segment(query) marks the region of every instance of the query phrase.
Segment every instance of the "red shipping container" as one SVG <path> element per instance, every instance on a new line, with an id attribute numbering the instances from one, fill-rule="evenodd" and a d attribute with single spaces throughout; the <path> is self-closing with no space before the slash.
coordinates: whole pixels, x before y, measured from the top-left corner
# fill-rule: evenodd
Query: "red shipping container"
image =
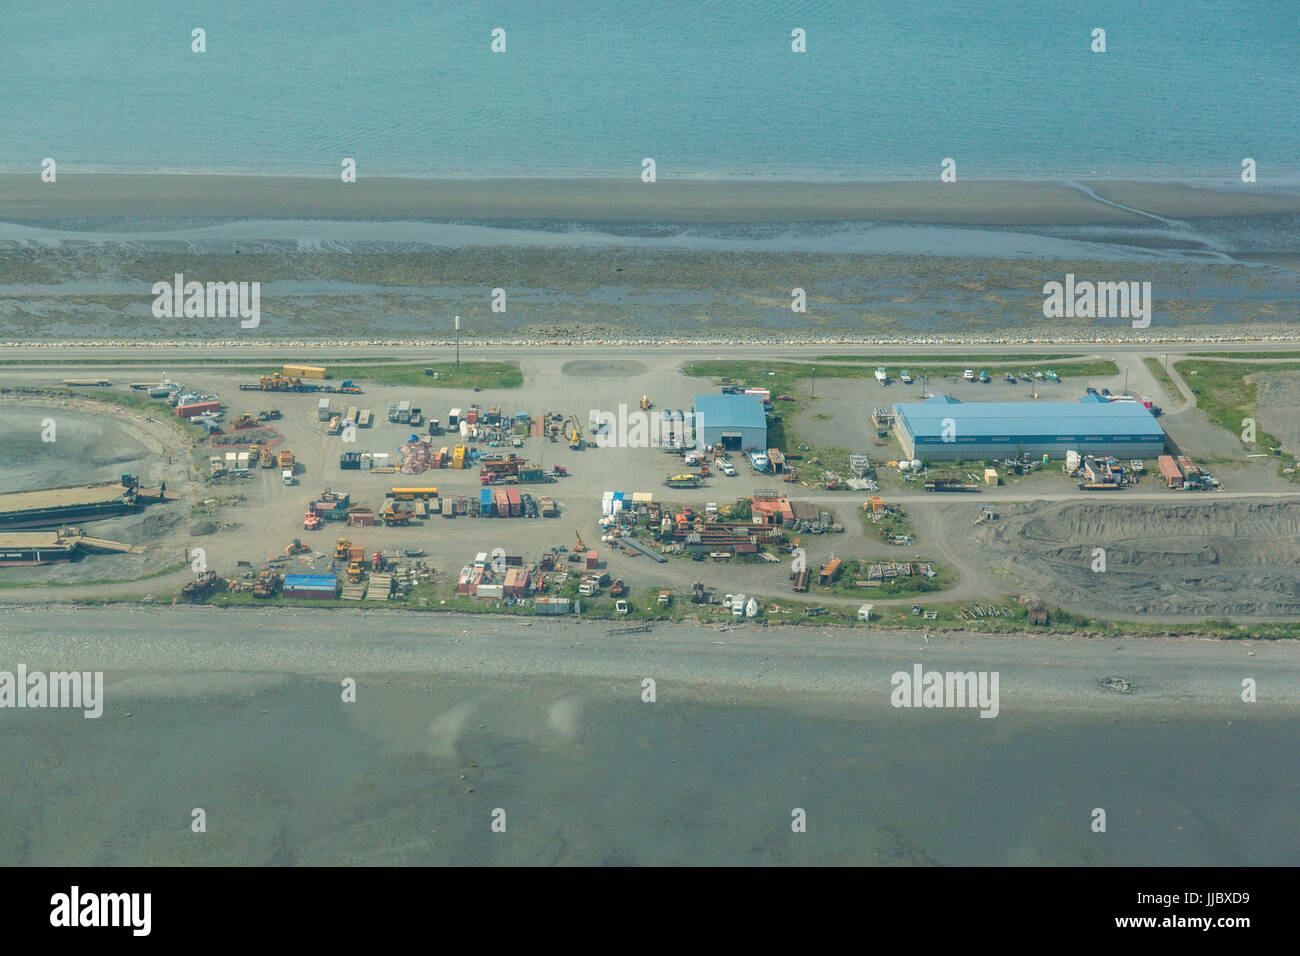
<path id="1" fill-rule="evenodd" d="M 591 550 L 587 552 L 586 559 L 586 570 L 596 570 L 598 563 L 598 554 L 596 550 Z"/>
<path id="2" fill-rule="evenodd" d="M 506 488 L 509 511 L 509 516 L 514 517 L 521 517 L 523 512 L 521 496 L 518 490 L 514 488 Z"/>
<path id="3" fill-rule="evenodd" d="M 494 516 L 501 517 L 509 517 L 509 502 L 506 493 L 504 489 L 493 489 L 492 494 Z"/>
<path id="4" fill-rule="evenodd" d="M 210 411 L 216 412 L 220 410 L 220 405 L 219 401 L 208 401 L 204 402 L 197 402 L 176 406 L 176 416 L 186 418 L 192 417 Z"/>

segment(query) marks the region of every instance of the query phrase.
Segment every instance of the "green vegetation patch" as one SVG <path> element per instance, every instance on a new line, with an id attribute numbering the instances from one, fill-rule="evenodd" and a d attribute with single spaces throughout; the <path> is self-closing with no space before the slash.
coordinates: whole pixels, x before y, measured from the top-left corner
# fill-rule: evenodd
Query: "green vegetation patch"
<path id="1" fill-rule="evenodd" d="M 329 379 L 334 382 L 351 379 L 361 384 L 368 383 L 432 388 L 463 389 L 478 387 L 484 389 L 518 388 L 523 382 L 523 376 L 518 364 L 486 361 L 463 361 L 458 370 L 455 362 L 420 364 L 359 364 L 327 366 Z M 281 367 L 256 369 L 257 374 L 270 374 L 281 371 Z M 432 374 L 426 374 L 426 369 L 432 370 Z"/>
<path id="2" fill-rule="evenodd" d="M 1240 438 L 1244 430 L 1243 419 L 1256 418 L 1258 395 L 1258 385 L 1246 381 L 1247 376 L 1260 371 L 1260 368 L 1241 364 L 1188 359 L 1176 362 L 1175 367 L 1197 399 L 1197 404 L 1211 422 Z M 1260 429 L 1256 419 L 1255 446 L 1242 446 L 1252 451 L 1266 452 L 1281 446 L 1280 439 Z M 1300 362 L 1270 364 L 1265 370 L 1300 371 Z M 1297 460 L 1293 454 L 1282 454 L 1277 459 L 1287 467 L 1294 468 Z"/>

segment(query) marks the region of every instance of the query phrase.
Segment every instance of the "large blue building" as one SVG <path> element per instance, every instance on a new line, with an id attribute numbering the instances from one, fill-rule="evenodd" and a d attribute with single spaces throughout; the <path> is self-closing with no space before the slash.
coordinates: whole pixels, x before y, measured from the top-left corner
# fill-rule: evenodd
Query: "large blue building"
<path id="1" fill-rule="evenodd" d="M 767 450 L 767 422 L 762 400 L 755 395 L 737 394 L 697 394 L 694 401 L 694 426 L 698 443 L 707 446 L 722 445 L 727 449 L 744 451 L 753 448 Z"/>
<path id="2" fill-rule="evenodd" d="M 976 460 L 1019 456 L 1064 458 L 1067 451 L 1124 458 L 1152 458 L 1164 453 L 1166 435 L 1149 410 L 1137 402 L 1113 402 L 1095 394 L 1076 401 L 986 402 L 964 403 L 949 396 L 935 396 L 923 402 L 894 404 L 895 430 L 906 457 L 925 460 Z"/>

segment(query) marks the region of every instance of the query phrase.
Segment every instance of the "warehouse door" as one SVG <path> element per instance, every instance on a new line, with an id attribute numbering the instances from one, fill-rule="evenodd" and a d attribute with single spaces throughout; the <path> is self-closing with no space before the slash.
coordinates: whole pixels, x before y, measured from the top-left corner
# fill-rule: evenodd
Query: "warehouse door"
<path id="1" fill-rule="evenodd" d="M 738 431 L 723 431 L 721 434 L 721 442 L 725 449 L 732 450 L 740 450 L 742 447 L 743 437 L 743 433 Z"/>

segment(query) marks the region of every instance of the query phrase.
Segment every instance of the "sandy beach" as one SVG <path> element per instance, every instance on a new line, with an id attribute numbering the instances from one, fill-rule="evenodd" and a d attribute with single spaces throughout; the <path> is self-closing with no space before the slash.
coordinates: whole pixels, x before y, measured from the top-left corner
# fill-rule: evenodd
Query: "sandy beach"
<path id="1" fill-rule="evenodd" d="M 1090 183 L 1084 188 L 1064 182 L 1013 181 L 840 183 L 822 182 L 662 180 L 648 185 L 637 179 L 512 179 L 450 180 L 359 177 L 355 183 L 299 177 L 157 174 L 83 174 L 60 170 L 56 184 L 43 183 L 38 175 L 0 174 L 0 221 L 36 223 L 123 218 L 254 218 L 569 221 L 599 223 L 697 223 L 874 221 L 966 225 L 1134 225 L 1150 218 L 1094 199 L 1089 190 L 1122 205 L 1184 219 L 1300 212 L 1300 195 L 1272 191 L 1263 185 L 1207 189 L 1172 183 Z"/>

